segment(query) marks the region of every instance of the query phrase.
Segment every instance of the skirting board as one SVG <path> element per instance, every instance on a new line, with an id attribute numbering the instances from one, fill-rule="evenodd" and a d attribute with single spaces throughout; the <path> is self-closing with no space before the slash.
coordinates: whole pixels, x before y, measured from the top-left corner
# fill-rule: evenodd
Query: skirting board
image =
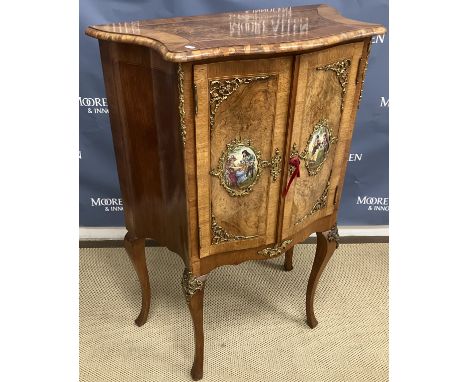
<path id="1" fill-rule="evenodd" d="M 124 227 L 80 227 L 79 229 L 80 247 L 121 246 L 124 237 L 127 231 Z M 339 233 L 343 243 L 355 243 L 378 242 L 388 242 L 389 232 L 389 226 L 383 225 L 377 226 L 338 226 Z M 305 243 L 311 243 L 315 242 L 315 233 Z"/>

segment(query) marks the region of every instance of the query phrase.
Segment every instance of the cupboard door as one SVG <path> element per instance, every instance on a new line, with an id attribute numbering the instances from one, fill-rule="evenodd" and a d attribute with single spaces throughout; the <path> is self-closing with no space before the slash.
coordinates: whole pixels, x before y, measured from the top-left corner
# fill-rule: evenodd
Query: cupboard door
<path id="1" fill-rule="evenodd" d="M 199 218 L 200 256 L 256 247 L 276 242 L 277 234 L 277 214 L 281 191 L 281 174 L 283 163 L 292 63 L 292 56 L 282 58 L 221 62 L 194 66 L 194 82 L 198 108 L 195 115 L 198 207 Z"/>
<path id="2" fill-rule="evenodd" d="M 285 197 L 282 231 L 282 238 L 290 236 L 317 220 L 334 212 L 335 195 L 343 168 L 346 164 L 346 154 L 354 123 L 353 113 L 356 88 L 356 77 L 364 44 L 360 42 L 335 47 L 299 56 L 299 64 L 296 95 L 293 114 L 293 121 L 288 158 L 300 159 L 300 176 L 294 179 Z M 294 165 L 289 167 L 290 176 L 295 169 Z"/>

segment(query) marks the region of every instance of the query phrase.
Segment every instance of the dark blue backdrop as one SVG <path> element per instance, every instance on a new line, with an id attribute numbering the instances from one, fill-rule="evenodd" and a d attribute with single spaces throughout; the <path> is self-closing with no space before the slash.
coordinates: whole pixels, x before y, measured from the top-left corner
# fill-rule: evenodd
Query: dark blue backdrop
<path id="1" fill-rule="evenodd" d="M 88 25 L 154 18 L 162 18 L 251 9 L 282 7 L 311 4 L 311 1 L 280 0 L 272 1 L 216 0 L 80 0 L 80 28 L 79 33 L 80 55 L 80 88 L 79 92 L 80 124 L 80 226 L 95 227 L 124 226 L 122 204 L 113 149 L 106 98 L 99 55 L 98 41 L 83 34 Z M 388 193 L 388 72 L 388 34 L 374 37 L 371 51 L 361 105 L 357 115 L 356 125 L 341 204 L 338 225 L 387 225 L 389 204 Z M 336 8 L 346 17 L 383 24 L 388 29 L 388 0 L 335 1 L 320 1 Z"/>

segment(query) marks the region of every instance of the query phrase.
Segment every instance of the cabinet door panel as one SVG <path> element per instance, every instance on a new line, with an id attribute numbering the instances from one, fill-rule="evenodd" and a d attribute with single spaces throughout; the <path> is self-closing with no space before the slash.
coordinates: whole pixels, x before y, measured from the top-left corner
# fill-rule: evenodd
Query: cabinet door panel
<path id="1" fill-rule="evenodd" d="M 280 175 L 284 146 L 290 86 L 292 57 L 264 60 L 233 61 L 194 66 L 194 80 L 197 88 L 198 112 L 196 116 L 197 172 L 201 256 L 258 246 L 276 241 L 277 223 L 277 212 L 280 194 Z"/>
<path id="2" fill-rule="evenodd" d="M 361 42 L 336 47 L 300 56 L 296 98 L 293 115 L 293 126 L 291 137 L 290 157 L 300 157 L 300 177 L 295 179 L 286 196 L 282 234 L 283 239 L 319 219 L 332 213 L 334 209 L 334 196 L 341 173 L 346 148 L 351 138 L 353 123 L 351 116 L 356 88 L 355 82 L 363 44 Z"/>

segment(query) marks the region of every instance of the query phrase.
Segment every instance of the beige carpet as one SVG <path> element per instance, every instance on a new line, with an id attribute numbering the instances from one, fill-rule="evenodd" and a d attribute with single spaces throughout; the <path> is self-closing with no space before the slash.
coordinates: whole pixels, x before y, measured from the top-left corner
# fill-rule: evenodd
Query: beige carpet
<path id="1" fill-rule="evenodd" d="M 289 273 L 282 270 L 283 257 L 264 261 L 247 262 L 237 266 L 222 267 L 213 271 L 208 278 L 205 295 L 205 382 L 216 381 L 349 382 L 388 381 L 388 244 L 342 244 L 331 259 L 323 275 L 316 294 L 316 316 L 320 325 L 311 330 L 305 322 L 305 291 L 316 245 L 299 245 L 295 247 L 294 270 Z M 136 275 L 123 249 L 80 249 L 80 382 L 108 382 L 190 381 L 190 370 L 193 354 L 193 339 L 191 319 L 180 286 L 184 263 L 178 256 L 163 248 L 147 248 L 147 254 L 153 297 L 148 322 L 139 329 L 133 322 L 139 312 L 140 294 Z"/>

